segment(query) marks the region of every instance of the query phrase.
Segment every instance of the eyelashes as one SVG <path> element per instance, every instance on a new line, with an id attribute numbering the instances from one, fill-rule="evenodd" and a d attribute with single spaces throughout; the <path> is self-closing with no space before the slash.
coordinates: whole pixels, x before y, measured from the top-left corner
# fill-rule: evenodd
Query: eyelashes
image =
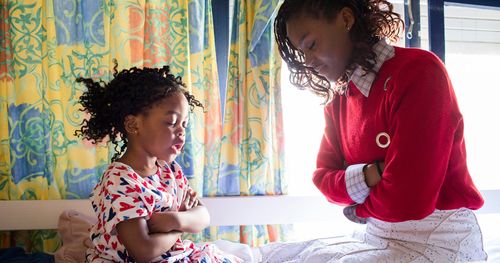
<path id="1" fill-rule="evenodd" d="M 310 50 L 313 50 L 316 46 L 316 41 L 314 41 L 309 45 L 308 49 Z"/>
<path id="2" fill-rule="evenodd" d="M 174 127 L 178 125 L 178 122 L 177 121 L 173 122 L 167 122 L 169 121 L 165 122 L 168 126 L 170 126 Z M 185 129 L 187 129 L 188 125 L 188 121 L 184 121 L 182 124 L 182 127 Z"/>

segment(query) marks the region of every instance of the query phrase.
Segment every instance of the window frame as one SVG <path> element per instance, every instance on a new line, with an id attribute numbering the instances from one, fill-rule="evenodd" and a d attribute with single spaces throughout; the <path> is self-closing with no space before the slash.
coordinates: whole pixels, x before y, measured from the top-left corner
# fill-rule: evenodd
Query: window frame
<path id="1" fill-rule="evenodd" d="M 494 0 L 428 0 L 428 11 L 429 15 L 428 19 L 429 27 L 429 49 L 439 57 L 445 63 L 445 56 L 446 52 L 445 47 L 445 29 L 444 10 L 444 6 L 467 6 L 477 8 L 496 9 L 500 9 L 500 1 Z M 420 0 L 413 0 L 416 5 L 420 5 Z"/>

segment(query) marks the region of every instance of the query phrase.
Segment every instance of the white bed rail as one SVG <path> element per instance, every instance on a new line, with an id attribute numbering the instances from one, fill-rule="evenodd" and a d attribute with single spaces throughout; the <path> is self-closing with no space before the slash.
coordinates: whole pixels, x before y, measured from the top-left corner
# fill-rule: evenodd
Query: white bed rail
<path id="1" fill-rule="evenodd" d="M 211 216 L 211 226 L 268 224 L 282 224 L 306 222 L 333 221 L 344 220 L 341 207 L 328 203 L 323 196 L 287 196 L 255 196 L 233 197 L 214 197 L 202 198 L 202 201 L 206 206 Z M 56 229 L 59 216 L 65 210 L 75 210 L 88 215 L 94 215 L 89 199 L 83 200 L 43 200 L 21 201 L 0 201 L 0 230 Z M 486 201 L 484 206 L 477 213 L 500 213 L 500 190 L 488 190 L 481 192 Z"/>

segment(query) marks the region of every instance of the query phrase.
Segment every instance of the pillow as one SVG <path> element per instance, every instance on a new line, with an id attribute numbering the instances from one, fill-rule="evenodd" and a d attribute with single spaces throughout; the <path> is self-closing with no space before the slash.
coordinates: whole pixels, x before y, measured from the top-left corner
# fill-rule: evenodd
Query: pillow
<path id="1" fill-rule="evenodd" d="M 55 256 L 55 262 L 74 262 L 76 263 L 85 262 L 85 253 L 88 248 L 92 248 L 93 244 L 90 239 L 90 230 L 93 225 L 97 223 L 97 218 L 89 216 L 73 210 L 66 210 L 60 215 L 58 223 L 58 231 L 63 243 L 61 248 L 56 251 Z"/>

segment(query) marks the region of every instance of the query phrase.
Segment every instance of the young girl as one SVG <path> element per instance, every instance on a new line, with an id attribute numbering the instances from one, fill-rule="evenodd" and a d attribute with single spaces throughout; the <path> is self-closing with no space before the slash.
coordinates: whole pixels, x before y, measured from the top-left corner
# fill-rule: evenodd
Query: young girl
<path id="1" fill-rule="evenodd" d="M 463 129 L 464 124 L 452 86 L 444 65 L 436 56 L 427 51 L 395 47 L 388 44 L 386 40 L 397 40 L 402 23 L 399 15 L 393 12 L 393 6 L 386 0 L 285 0 L 278 13 L 275 22 L 275 33 L 280 53 L 290 68 L 292 83 L 304 87 L 325 98 L 328 102 L 325 108 L 326 127 L 318 155 L 313 181 L 330 202 L 348 206 L 344 209 L 345 216 L 355 222 L 367 224 L 366 231 L 350 237 L 336 238 L 298 245 L 279 245 L 272 248 L 268 262 L 382 262 L 456 262 L 486 260 L 480 229 L 473 211 L 483 206 L 483 199 L 474 185 L 467 169 Z"/>
<path id="2" fill-rule="evenodd" d="M 209 214 L 190 187 L 179 166 L 174 160 L 183 149 L 189 113 L 195 106 L 202 107 L 201 103 L 186 91 L 180 77 L 174 77 L 169 71 L 169 66 L 160 69 L 146 68 L 142 69 L 132 68 L 114 74 L 114 79 L 108 83 L 96 82 L 91 79 L 80 78 L 76 81 L 84 83 L 87 89 L 80 98 L 81 103 L 90 116 L 76 134 L 95 142 L 109 140 L 114 144 L 117 151 L 110 165 L 95 188 L 91 197 L 92 204 L 98 218 L 98 224 L 91 229 L 91 238 L 96 248 L 87 250 L 86 258 L 89 262 L 240 262 L 239 258 L 222 252 L 213 245 L 196 246 L 193 242 L 181 239 L 182 232 L 197 233 L 209 225 Z M 119 150 L 117 143 L 120 139 L 124 144 Z"/>

